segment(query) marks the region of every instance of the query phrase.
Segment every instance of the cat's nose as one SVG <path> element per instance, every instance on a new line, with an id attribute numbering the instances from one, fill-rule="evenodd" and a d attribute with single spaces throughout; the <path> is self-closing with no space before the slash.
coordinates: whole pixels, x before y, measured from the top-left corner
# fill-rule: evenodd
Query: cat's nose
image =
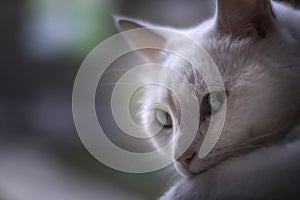
<path id="1" fill-rule="evenodd" d="M 178 158 L 177 161 L 178 162 L 182 165 L 188 169 L 189 169 L 190 165 L 192 160 L 196 154 L 195 152 L 186 152 Z"/>

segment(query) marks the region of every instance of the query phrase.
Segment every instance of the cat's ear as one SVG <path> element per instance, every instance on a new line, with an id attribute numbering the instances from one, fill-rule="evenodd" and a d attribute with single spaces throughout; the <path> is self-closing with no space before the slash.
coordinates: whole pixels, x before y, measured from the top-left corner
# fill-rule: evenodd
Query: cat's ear
<path id="1" fill-rule="evenodd" d="M 114 16 L 115 23 L 120 32 L 125 31 L 124 34 L 126 38 L 133 47 L 137 48 L 139 53 L 143 56 L 150 61 L 154 62 L 158 61 L 160 50 L 158 50 L 164 48 L 166 42 L 166 38 L 161 34 L 157 32 L 153 31 L 154 30 L 150 28 L 153 28 L 158 27 L 152 24 L 141 21 L 136 19 L 120 16 Z M 158 49 L 148 48 L 141 48 L 144 47 L 149 47 L 147 46 L 152 47 L 154 46 L 158 48 Z M 132 29 L 137 29 L 139 30 L 137 31 L 127 31 L 130 30 L 134 30 Z M 142 29 L 138 29 L 139 28 L 144 28 Z"/>
<path id="2" fill-rule="evenodd" d="M 222 35 L 229 35 L 233 37 L 239 37 L 237 38 L 248 37 L 265 38 L 273 27 L 273 22 L 275 19 L 275 17 L 270 0 L 218 0 L 217 19 L 218 32 Z"/>

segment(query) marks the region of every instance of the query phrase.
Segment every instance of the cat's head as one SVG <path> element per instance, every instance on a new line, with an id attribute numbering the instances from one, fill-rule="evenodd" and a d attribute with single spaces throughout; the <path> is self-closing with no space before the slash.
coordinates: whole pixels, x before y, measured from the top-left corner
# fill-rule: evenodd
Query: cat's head
<path id="1" fill-rule="evenodd" d="M 150 49 L 138 50 L 142 55 L 152 62 L 160 62 L 180 72 L 193 87 L 192 91 L 185 90 L 180 81 L 166 73 L 163 69 L 154 74 L 142 74 L 141 77 L 156 76 L 176 86 L 176 92 L 185 93 L 192 93 L 197 100 L 200 109 L 198 130 L 193 142 L 183 151 L 181 143 L 189 134 L 189 127 L 183 127 L 179 130 L 182 112 L 191 112 L 187 110 L 182 110 L 175 96 L 170 90 L 163 87 L 147 87 L 142 104 L 141 116 L 145 124 L 155 124 L 163 128 L 153 142 L 157 146 L 161 146 L 172 140 L 174 133 L 178 136 L 174 142 L 173 154 L 175 165 L 180 172 L 188 176 L 205 171 L 225 160 L 252 151 L 275 141 L 283 136 L 297 118 L 300 110 L 298 103 L 300 99 L 298 93 L 299 83 L 298 79 L 299 73 L 299 55 L 295 55 L 294 40 L 287 30 L 280 26 L 276 18 L 276 13 L 268 0 L 219 0 L 216 15 L 212 18 L 193 28 L 185 30 L 173 29 L 192 39 L 202 46 L 215 63 L 222 77 L 225 89 L 215 90 L 209 92 L 204 79 L 213 79 L 214 74 L 209 72 L 202 74 L 195 70 L 203 68 L 201 65 L 203 56 L 202 52 L 196 51 L 183 41 L 154 31 L 150 29 L 144 30 L 139 34 L 124 33 L 132 44 L 138 46 L 142 43 L 155 43 L 162 48 L 168 47 L 180 52 L 184 52 L 190 55 L 198 65 L 193 67 L 190 63 L 177 56 L 157 50 Z M 199 158 L 198 153 L 213 115 L 218 116 L 226 102 L 226 117 L 220 138 L 210 153 L 205 158 Z M 154 25 L 133 19 L 118 17 L 116 21 L 119 28 L 124 31 L 139 28 L 158 27 Z M 210 126 L 216 126 L 213 122 Z M 151 133 L 152 129 L 147 129 Z"/>

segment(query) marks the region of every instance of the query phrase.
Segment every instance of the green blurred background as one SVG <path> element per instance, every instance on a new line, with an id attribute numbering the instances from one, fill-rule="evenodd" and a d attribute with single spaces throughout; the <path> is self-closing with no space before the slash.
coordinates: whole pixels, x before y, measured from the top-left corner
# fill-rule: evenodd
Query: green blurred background
<path id="1" fill-rule="evenodd" d="M 74 79 L 82 61 L 95 46 L 105 39 L 117 33 L 111 14 L 120 14 L 145 20 L 160 24 L 178 27 L 189 27 L 197 24 L 214 14 L 214 1 L 208 0 L 88 0 L 2 0 L 0 5 L 0 34 L 1 48 L 0 59 L 1 63 L 0 86 L 0 200 L 49 200 L 57 199 L 61 200 L 128 199 L 156 199 L 174 182 L 179 179 L 176 173 L 171 167 L 156 172 L 145 174 L 128 174 L 116 171 L 101 164 L 88 153 L 80 142 L 73 123 L 71 105 L 71 98 Z M 114 134 L 119 131 L 109 117 L 104 123 L 108 130 Z M 99 109 L 107 110 L 108 105 L 99 99 L 98 105 Z M 298 5 L 300 0 L 293 0 L 293 4 Z"/>

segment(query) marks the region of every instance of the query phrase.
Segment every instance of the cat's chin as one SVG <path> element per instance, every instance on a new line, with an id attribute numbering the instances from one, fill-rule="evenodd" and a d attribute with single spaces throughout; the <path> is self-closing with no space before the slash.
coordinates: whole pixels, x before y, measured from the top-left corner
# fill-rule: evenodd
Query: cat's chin
<path id="1" fill-rule="evenodd" d="M 180 175 L 187 179 L 188 179 L 194 176 L 195 174 L 196 176 L 196 174 L 192 172 L 185 167 L 181 164 L 177 162 L 175 162 L 174 165 L 175 168 Z"/>

